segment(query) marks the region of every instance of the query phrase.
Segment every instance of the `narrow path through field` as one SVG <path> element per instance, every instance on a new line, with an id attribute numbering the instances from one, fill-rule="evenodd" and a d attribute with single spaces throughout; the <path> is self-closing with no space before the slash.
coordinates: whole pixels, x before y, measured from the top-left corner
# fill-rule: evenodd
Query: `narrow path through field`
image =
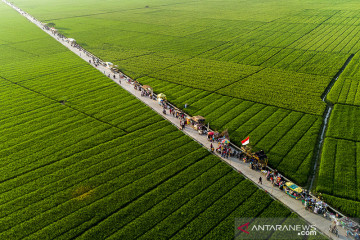
<path id="1" fill-rule="evenodd" d="M 320 215 L 315 214 L 305 210 L 301 202 L 290 197 L 283 191 L 278 188 L 273 186 L 269 181 L 265 181 L 261 184 L 258 184 L 258 180 L 260 176 L 264 178 L 264 176 L 259 172 L 250 169 L 248 163 L 241 162 L 236 158 L 223 158 L 217 154 L 219 158 L 230 165 L 236 170 L 241 173 L 259 187 L 268 192 L 271 196 L 284 204 L 302 217 L 311 224 L 316 226 L 320 231 L 332 239 L 346 239 L 344 230 L 340 228 L 340 236 L 337 238 L 329 233 L 328 229 L 331 222 Z M 121 79 L 119 73 L 114 80 L 111 70 L 101 65 L 98 65 L 97 69 L 104 74 L 127 91 L 143 102 L 174 125 L 180 128 L 180 123 L 178 119 L 169 114 L 165 115 L 162 113 L 163 109 L 157 102 L 147 97 L 142 97 L 140 91 L 134 89 L 134 86 Z M 63 39 L 59 38 L 50 31 L 45 30 L 45 29 L 41 22 L 5 0 L 2 0 L 29 20 L 47 33 L 85 61 L 88 62 L 93 58 L 77 48 L 74 47 Z M 205 135 L 199 135 L 197 131 L 187 126 L 183 132 L 192 138 L 210 151 L 210 143 Z"/>

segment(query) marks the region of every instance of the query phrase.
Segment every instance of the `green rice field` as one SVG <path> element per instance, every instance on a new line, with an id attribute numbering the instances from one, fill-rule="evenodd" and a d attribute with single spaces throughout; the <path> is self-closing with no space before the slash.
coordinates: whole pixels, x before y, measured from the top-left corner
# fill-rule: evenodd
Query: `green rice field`
<path id="1" fill-rule="evenodd" d="M 126 74 L 144 84 L 152 86 L 157 93 L 165 93 L 171 102 L 181 108 L 188 103 L 187 114 L 204 116 L 212 129 L 229 131 L 231 141 L 239 145 L 247 135 L 254 150 L 263 149 L 269 157 L 269 165 L 299 185 L 310 186 L 326 104 L 320 97 L 350 56 L 355 55 L 327 95 L 326 101 L 334 106 L 326 132 L 313 190 L 322 195 L 328 203 L 350 216 L 360 216 L 360 179 L 359 139 L 360 96 L 359 92 L 360 3 L 354 0 L 275 1 L 271 0 L 240 1 L 184 0 L 127 0 L 123 1 L 13 0 L 15 4 L 43 22 L 52 23 L 65 36 L 75 38 L 80 45 L 104 60 L 115 63 Z M 69 52 L 6 5 L 0 3 L 0 53 L 1 114 L 0 189 L 1 212 L 0 239 L 55 239 L 139 239 L 206 239 L 233 238 L 233 218 L 247 213 L 251 217 L 277 214 L 288 217 L 291 212 L 184 135 L 144 105 Z"/>
<path id="2" fill-rule="evenodd" d="M 351 55 L 356 54 L 327 96 L 327 100 L 335 105 L 326 134 L 325 143 L 321 155 L 315 189 L 328 197 L 334 206 L 353 216 L 359 216 L 357 177 L 359 160 L 356 153 L 358 141 L 357 131 L 359 126 L 356 114 L 360 98 L 357 90 L 360 86 L 358 81 L 359 71 L 358 65 L 360 45 L 358 34 L 360 30 L 360 3 L 356 1 L 321 0 L 311 1 L 260 1 L 212 1 L 208 0 L 196 1 L 189 0 L 179 1 L 106 1 L 99 3 L 89 0 L 84 8 L 84 1 L 60 1 L 18 0 L 14 2 L 43 21 L 55 23 L 60 32 L 75 39 L 88 50 L 105 60 L 116 63 L 122 71 L 144 84 L 152 85 L 157 93 L 164 92 L 170 101 L 180 107 L 188 104 L 187 112 L 194 115 L 203 115 L 214 129 L 221 130 L 228 129 L 233 142 L 239 144 L 246 136 L 250 136 L 250 144 L 255 149 L 262 149 L 269 155 L 269 164 L 300 185 L 307 186 L 313 174 L 314 161 L 326 104 L 320 99 L 331 80 Z M 347 177 L 341 180 L 344 173 Z"/>
<path id="3" fill-rule="evenodd" d="M 271 1 L 265 3 L 228 1 L 224 4 L 211 1 L 169 1 L 126 1 L 116 4 L 112 1 L 88 4 L 86 9 L 76 10 L 77 6 L 65 1 L 58 3 L 35 1 L 16 1 L 15 3 L 43 21 L 55 23 L 60 32 L 67 36 L 75 38 L 85 48 L 105 60 L 113 62 L 124 72 L 142 83 L 154 87 L 155 92 L 164 92 L 170 101 L 180 107 L 186 103 L 190 106 L 185 110 L 192 115 L 204 115 L 213 129 L 222 130 L 228 129 L 233 142 L 238 143 L 247 136 L 251 137 L 251 145 L 256 149 L 263 149 L 270 157 L 269 164 L 299 184 L 306 185 L 311 175 L 316 144 L 322 121 L 322 115 L 326 105 L 319 97 L 328 85 L 332 77 L 345 62 L 351 49 L 359 47 L 355 41 L 351 47 L 345 48 L 345 44 L 341 43 L 342 48 L 336 44 L 341 51 L 333 50 L 335 43 L 331 38 L 326 41 L 318 41 L 323 36 L 331 37 L 327 32 L 337 29 L 330 18 L 336 14 L 336 10 L 310 10 L 306 8 L 299 10 L 299 3 L 295 2 L 275 13 L 268 10 L 278 4 Z M 289 11 L 297 10 L 294 19 L 289 18 Z M 252 11 L 244 10 L 242 6 L 247 6 Z M 319 51 L 318 47 L 323 47 L 327 51 Z M 51 5 L 51 15 L 46 10 Z"/>
<path id="4" fill-rule="evenodd" d="M 0 123 L 0 172 L 0 239 L 196 239 L 234 239 L 234 218 L 239 217 L 299 217 L 199 145 L 131 95 L 80 59 L 8 7 L 0 3 L 0 30 L 10 35 L 1 35 L 2 47 L 0 78 Z M 277 239 L 276 235 L 268 238 Z"/>

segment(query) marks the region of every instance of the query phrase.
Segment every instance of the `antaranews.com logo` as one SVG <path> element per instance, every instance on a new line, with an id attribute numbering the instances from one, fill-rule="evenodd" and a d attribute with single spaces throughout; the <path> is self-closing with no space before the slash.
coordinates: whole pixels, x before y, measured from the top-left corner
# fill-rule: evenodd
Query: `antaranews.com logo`
<path id="1" fill-rule="evenodd" d="M 235 240 L 250 239 L 254 239 L 258 240 L 265 239 L 282 239 L 286 240 L 295 239 L 302 239 L 302 235 L 304 238 L 312 235 L 312 239 L 316 239 L 317 235 L 319 239 L 323 239 L 320 233 L 319 233 L 314 225 L 310 225 L 303 220 L 299 218 L 235 218 Z"/>

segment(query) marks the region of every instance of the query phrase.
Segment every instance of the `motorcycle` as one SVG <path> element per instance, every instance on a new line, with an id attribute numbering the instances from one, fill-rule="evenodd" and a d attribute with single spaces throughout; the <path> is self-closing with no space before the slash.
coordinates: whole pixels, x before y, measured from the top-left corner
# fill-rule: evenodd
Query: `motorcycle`
<path id="1" fill-rule="evenodd" d="M 336 236 L 339 237 L 339 233 L 337 228 L 335 224 L 335 226 L 330 225 L 329 228 L 329 232 L 330 232 Z"/>

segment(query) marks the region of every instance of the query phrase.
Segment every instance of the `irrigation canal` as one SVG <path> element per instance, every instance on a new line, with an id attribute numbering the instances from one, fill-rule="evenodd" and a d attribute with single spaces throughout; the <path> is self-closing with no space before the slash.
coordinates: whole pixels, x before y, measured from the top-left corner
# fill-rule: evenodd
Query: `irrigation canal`
<path id="1" fill-rule="evenodd" d="M 319 166 L 319 161 L 321 157 L 322 150 L 326 132 L 331 114 L 334 106 L 334 104 L 327 100 L 327 96 L 333 86 L 352 59 L 354 56 L 354 54 L 351 54 L 344 64 L 334 77 L 333 77 L 331 81 L 321 96 L 321 99 L 327 104 L 323 117 L 323 121 L 318 139 L 318 142 L 316 146 L 316 151 L 314 164 L 313 171 L 310 182 L 309 189 L 313 189 L 313 184 L 316 178 L 317 172 L 317 170 Z"/>

